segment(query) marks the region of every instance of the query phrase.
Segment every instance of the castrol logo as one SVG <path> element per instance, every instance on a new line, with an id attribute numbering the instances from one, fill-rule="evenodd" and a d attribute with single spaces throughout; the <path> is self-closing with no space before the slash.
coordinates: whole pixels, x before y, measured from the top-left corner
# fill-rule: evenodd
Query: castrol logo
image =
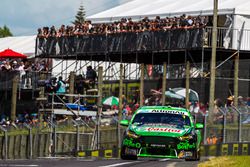
<path id="1" fill-rule="evenodd" d="M 155 132 L 168 132 L 175 133 L 179 133 L 182 131 L 178 129 L 164 128 L 147 128 L 147 131 L 152 132 L 150 131 Z"/>

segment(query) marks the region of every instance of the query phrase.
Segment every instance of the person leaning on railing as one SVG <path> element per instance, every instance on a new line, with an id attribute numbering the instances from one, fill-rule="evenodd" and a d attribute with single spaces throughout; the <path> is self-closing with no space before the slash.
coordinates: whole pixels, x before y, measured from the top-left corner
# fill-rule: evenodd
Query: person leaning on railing
<path id="1" fill-rule="evenodd" d="M 123 18 L 119 21 L 115 21 L 114 23 L 110 23 L 92 24 L 91 21 L 86 21 L 82 24 L 77 24 L 74 26 L 66 26 L 62 25 L 57 31 L 53 25 L 51 28 L 47 27 L 39 28 L 37 36 L 39 38 L 60 37 L 65 36 L 76 36 L 80 35 L 99 34 L 111 33 L 132 32 L 153 31 L 168 30 L 166 29 L 195 28 L 201 28 L 207 25 L 208 21 L 207 17 L 201 16 L 194 17 L 183 14 L 182 16 L 178 17 L 169 18 L 169 17 L 164 18 L 160 18 L 160 16 L 156 16 L 155 19 L 149 19 L 148 17 L 144 17 L 143 19 L 138 21 L 134 21 L 130 18 Z M 43 43 L 43 41 L 38 43 L 40 48 Z"/>

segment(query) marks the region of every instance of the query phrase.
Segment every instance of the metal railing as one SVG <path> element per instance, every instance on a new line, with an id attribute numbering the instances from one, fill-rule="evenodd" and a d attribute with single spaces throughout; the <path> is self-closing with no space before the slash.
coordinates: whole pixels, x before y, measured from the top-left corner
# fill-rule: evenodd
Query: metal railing
<path id="1" fill-rule="evenodd" d="M 250 34 L 250 30 L 244 30 L 240 31 L 239 29 L 232 29 L 219 27 L 217 30 L 218 31 L 217 38 L 217 48 L 223 49 L 246 50 L 250 50 L 250 37 L 249 39 Z M 205 27 L 204 38 L 204 47 L 212 47 L 212 27 L 207 27 L 206 29 Z"/>

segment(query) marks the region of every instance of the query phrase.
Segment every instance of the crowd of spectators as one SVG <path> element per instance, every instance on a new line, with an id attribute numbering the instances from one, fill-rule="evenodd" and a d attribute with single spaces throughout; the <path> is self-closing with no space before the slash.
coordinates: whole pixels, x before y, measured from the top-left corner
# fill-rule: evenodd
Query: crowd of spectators
<path id="1" fill-rule="evenodd" d="M 22 73 L 29 72 L 33 72 L 48 71 L 48 67 L 44 61 L 40 62 L 36 62 L 19 60 L 11 60 L 5 59 L 7 60 L 0 60 L 0 71 L 18 71 Z"/>
<path id="2" fill-rule="evenodd" d="M 48 71 L 48 66 L 44 61 L 38 62 L 30 61 L 30 60 L 8 59 L 4 59 L 6 60 L 0 60 L 0 72 L 19 72 L 20 76 L 20 81 L 21 83 L 23 88 L 31 88 L 32 77 L 32 73 L 35 72 Z"/>
<path id="3" fill-rule="evenodd" d="M 48 27 L 38 28 L 37 36 L 41 38 L 53 37 L 72 36 L 80 35 L 97 34 L 115 33 L 126 32 L 132 32 L 151 31 L 155 31 L 172 29 L 183 28 L 201 28 L 206 26 L 210 24 L 208 16 L 200 16 L 194 17 L 183 14 L 179 17 L 175 17 L 171 18 L 168 17 L 164 18 L 157 16 L 153 19 L 149 19 L 148 17 L 143 18 L 143 19 L 138 21 L 134 21 L 130 18 L 123 18 L 119 21 L 116 21 L 112 23 L 104 23 L 94 24 L 90 21 L 86 21 L 82 24 L 68 25 L 67 26 L 63 25 L 58 29 L 55 28 L 55 26 Z"/>

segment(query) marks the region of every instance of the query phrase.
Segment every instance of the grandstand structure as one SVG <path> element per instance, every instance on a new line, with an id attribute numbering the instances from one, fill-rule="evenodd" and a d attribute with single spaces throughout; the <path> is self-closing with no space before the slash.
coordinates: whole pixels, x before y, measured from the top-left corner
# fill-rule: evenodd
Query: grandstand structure
<path id="1" fill-rule="evenodd" d="M 138 64 L 145 64 L 156 73 L 162 72 L 162 66 L 163 62 L 167 62 L 167 77 L 169 80 L 168 89 L 177 85 L 183 86 L 183 73 L 187 61 L 191 61 L 191 80 L 196 80 L 190 87 L 194 87 L 204 81 L 203 87 L 200 86 L 199 93 L 204 95 L 203 100 L 207 99 L 209 83 L 211 53 L 212 43 L 212 27 L 206 26 L 206 27 L 187 29 L 170 29 L 162 31 L 125 32 L 117 33 L 92 34 L 74 37 L 73 42 L 63 44 L 67 49 L 61 48 L 57 38 L 48 38 L 44 48 L 39 47 L 39 38 L 37 39 L 36 52 L 36 57 L 43 58 L 53 58 L 64 60 L 83 60 L 89 62 L 95 62 L 95 66 L 103 65 L 106 70 L 115 67 L 116 63 L 124 63 L 128 75 L 125 75 L 124 79 L 131 79 L 131 75 L 136 73 L 134 79 L 138 79 L 140 70 Z M 218 21 L 217 54 L 216 93 L 218 97 L 224 98 L 232 94 L 233 90 L 234 70 L 234 56 L 239 53 L 239 95 L 248 97 L 250 93 L 249 82 L 250 44 L 249 40 L 250 18 L 250 11 L 245 7 L 250 3 L 246 0 L 236 1 L 230 0 L 223 2 L 219 2 L 218 17 Z M 149 19 L 153 19 L 157 16 L 164 18 L 178 17 L 185 13 L 188 16 L 205 16 L 212 20 L 213 14 L 213 1 L 205 0 L 198 3 L 193 3 L 189 1 L 158 0 L 154 1 L 146 0 L 134 0 L 103 12 L 87 17 L 95 24 L 107 23 L 112 23 L 123 18 L 131 18 L 134 20 L 139 20 L 147 16 Z M 61 37 L 64 41 L 71 40 L 72 37 Z M 105 78 L 109 80 L 116 80 L 113 78 Z M 151 74 L 148 70 L 145 74 Z M 175 84 L 171 84 L 171 78 Z M 119 67 L 116 73 L 119 74 Z M 111 76 L 116 76 L 112 73 Z M 131 67 L 132 62 L 134 66 Z M 179 79 L 178 83 L 176 79 Z"/>
<path id="2" fill-rule="evenodd" d="M 104 95 L 118 95 L 118 82 L 120 72 L 119 65 L 120 63 L 124 64 L 124 72 L 125 94 L 129 96 L 135 93 L 139 88 L 140 68 L 140 64 L 146 64 L 145 79 L 145 94 L 150 94 L 149 90 L 157 87 L 157 81 L 153 78 L 163 71 L 163 62 L 167 62 L 167 88 L 181 87 L 185 87 L 185 64 L 188 60 L 191 64 L 190 88 L 196 90 L 200 95 L 201 101 L 206 102 L 208 98 L 212 39 L 212 27 L 207 26 L 205 27 L 190 29 L 169 29 L 162 31 L 151 31 L 98 34 L 91 34 L 78 37 L 73 37 L 73 44 L 64 43 L 65 49 L 60 48 L 59 37 L 45 39 L 43 46 L 39 45 L 39 38 L 35 38 L 35 36 L 22 38 L 12 37 L 0 40 L 0 47 L 9 47 L 7 43 L 14 46 L 14 40 L 19 41 L 14 50 L 24 53 L 26 52 L 18 49 L 22 46 L 21 42 L 29 42 L 29 44 L 25 43 L 25 46 L 32 44 L 31 50 L 28 54 L 36 57 L 40 60 L 46 60 L 48 62 L 53 62 L 50 71 L 54 77 L 63 76 L 64 79 L 68 79 L 68 75 L 72 70 L 79 74 L 84 74 L 88 65 L 92 65 L 96 71 L 99 65 L 104 67 L 103 79 L 110 83 L 114 86 L 104 86 Z M 246 8 L 249 3 L 247 0 L 240 0 L 236 2 L 232 0 L 223 2 L 219 2 L 218 17 L 217 57 L 216 72 L 216 97 L 223 98 L 233 94 L 234 66 L 234 56 L 239 52 L 239 95 L 246 97 L 250 96 L 249 66 L 250 60 L 249 52 L 250 50 L 249 34 L 250 26 L 250 11 Z M 198 3 L 192 3 L 188 1 L 181 0 L 177 2 L 172 0 L 158 0 L 154 1 L 146 0 L 134 0 L 103 12 L 87 17 L 93 24 L 106 23 L 112 23 L 123 18 L 131 18 L 135 21 L 140 20 L 147 16 L 149 19 L 153 19 L 157 16 L 164 18 L 178 17 L 184 14 L 187 16 L 205 16 L 212 20 L 213 12 L 213 6 L 212 2 L 208 0 L 204 0 Z M 68 41 L 70 37 L 60 37 L 64 41 Z"/>

